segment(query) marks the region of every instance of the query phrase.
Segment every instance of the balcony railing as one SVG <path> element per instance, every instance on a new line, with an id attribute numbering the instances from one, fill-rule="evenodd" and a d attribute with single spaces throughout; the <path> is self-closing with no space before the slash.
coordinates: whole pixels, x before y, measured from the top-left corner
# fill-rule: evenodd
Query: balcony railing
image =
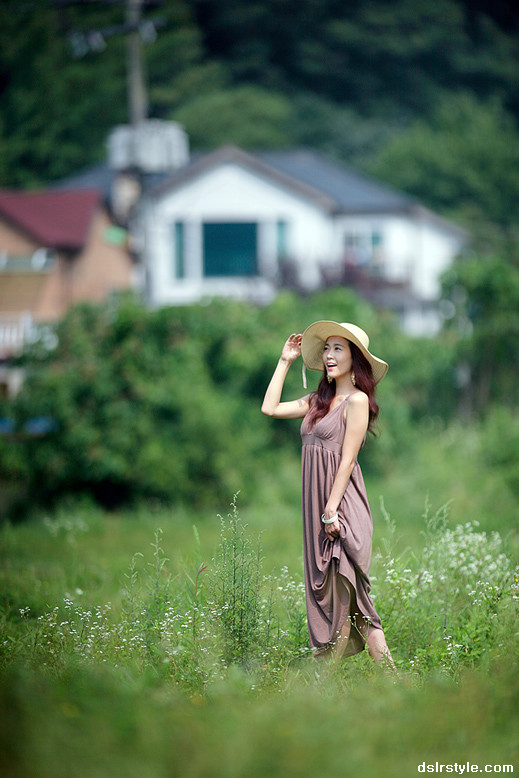
<path id="1" fill-rule="evenodd" d="M 0 359 L 6 359 L 14 356 L 20 353 L 24 346 L 30 339 L 34 331 L 34 324 L 33 319 L 30 313 L 12 314 L 4 313 L 0 313 Z"/>

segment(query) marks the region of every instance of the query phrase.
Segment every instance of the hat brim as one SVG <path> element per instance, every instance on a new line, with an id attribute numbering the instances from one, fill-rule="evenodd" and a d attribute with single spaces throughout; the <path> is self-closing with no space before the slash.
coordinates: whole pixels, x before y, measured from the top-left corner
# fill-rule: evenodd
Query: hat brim
<path id="1" fill-rule="evenodd" d="M 318 321 L 308 327 L 302 335 L 301 353 L 304 363 L 310 369 L 325 372 L 322 357 L 324 345 L 329 337 L 334 335 L 342 337 L 355 344 L 367 359 L 371 366 L 375 383 L 379 382 L 385 375 L 388 369 L 388 364 L 371 353 L 352 331 L 342 324 L 332 321 Z"/>

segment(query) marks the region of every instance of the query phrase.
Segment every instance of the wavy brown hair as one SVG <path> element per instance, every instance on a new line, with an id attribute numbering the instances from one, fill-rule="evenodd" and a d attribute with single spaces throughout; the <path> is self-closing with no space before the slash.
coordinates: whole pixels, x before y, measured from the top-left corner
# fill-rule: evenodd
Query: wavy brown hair
<path id="1" fill-rule="evenodd" d="M 369 411 L 368 432 L 375 435 L 375 423 L 379 413 L 379 407 L 375 398 L 375 383 L 371 365 L 362 352 L 356 345 L 348 341 L 352 358 L 352 369 L 355 374 L 356 387 L 368 396 L 369 404 Z M 330 405 L 336 393 L 336 383 L 334 378 L 330 384 L 325 373 L 316 391 L 310 395 L 310 409 L 308 413 L 308 421 L 312 427 L 329 412 Z"/>

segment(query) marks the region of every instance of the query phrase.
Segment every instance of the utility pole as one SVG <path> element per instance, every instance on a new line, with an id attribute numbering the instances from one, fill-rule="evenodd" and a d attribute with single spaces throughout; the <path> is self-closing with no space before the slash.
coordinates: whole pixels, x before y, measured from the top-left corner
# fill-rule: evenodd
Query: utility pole
<path id="1" fill-rule="evenodd" d="M 125 6 L 125 23 L 112 25 L 103 29 L 77 30 L 70 30 L 67 35 L 74 57 L 81 58 L 90 52 L 102 52 L 106 47 L 106 41 L 114 35 L 126 35 L 126 70 L 128 105 L 130 125 L 135 128 L 147 120 L 148 114 L 148 102 L 142 53 L 142 43 L 150 43 L 156 40 L 158 28 L 166 26 L 167 22 L 165 18 L 143 19 L 143 9 L 165 5 L 165 0 L 50 0 L 51 7 L 62 9 L 72 6 L 79 6 L 89 3 L 103 5 L 120 4 Z"/>
<path id="2" fill-rule="evenodd" d="M 142 0 L 126 0 L 126 19 L 128 27 L 131 31 L 127 37 L 127 71 L 128 95 L 130 114 L 130 122 L 133 127 L 146 120 L 148 113 L 148 104 L 145 83 L 144 68 L 141 47 L 141 37 L 140 33 Z"/>

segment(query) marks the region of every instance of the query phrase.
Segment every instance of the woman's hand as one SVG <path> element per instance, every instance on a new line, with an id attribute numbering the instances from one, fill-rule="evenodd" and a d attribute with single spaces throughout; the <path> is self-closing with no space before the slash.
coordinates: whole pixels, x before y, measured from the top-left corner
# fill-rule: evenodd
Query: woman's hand
<path id="1" fill-rule="evenodd" d="M 329 540 L 332 541 L 336 539 L 340 536 L 340 525 L 338 519 L 336 521 L 330 524 L 324 524 L 326 534 Z M 337 509 L 331 509 L 326 506 L 324 513 L 324 518 L 327 520 L 331 519 L 333 516 L 337 514 Z"/>
<path id="2" fill-rule="evenodd" d="M 281 355 L 281 359 L 290 364 L 298 358 L 301 352 L 301 346 L 302 334 L 293 333 L 288 338 L 283 347 Z"/>

